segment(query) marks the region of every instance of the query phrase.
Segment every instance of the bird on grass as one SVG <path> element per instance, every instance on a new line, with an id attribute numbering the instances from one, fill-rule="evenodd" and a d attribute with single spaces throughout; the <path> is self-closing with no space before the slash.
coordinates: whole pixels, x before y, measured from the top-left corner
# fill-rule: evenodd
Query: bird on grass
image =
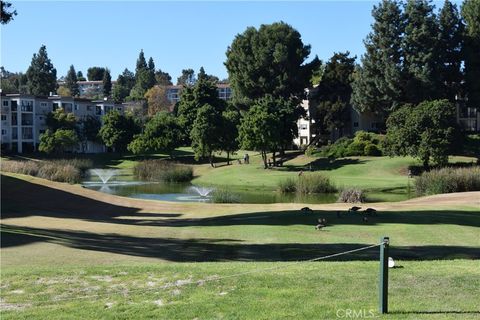
<path id="1" fill-rule="evenodd" d="M 363 219 L 363 220 L 366 224 L 368 221 L 368 217 L 364 216 Z"/>
<path id="2" fill-rule="evenodd" d="M 348 210 L 350 213 L 351 211 L 355 212 L 361 209 L 361 207 L 355 206 L 354 206 L 349 209 Z"/>
<path id="3" fill-rule="evenodd" d="M 326 227 L 327 223 L 327 220 L 324 218 L 320 218 L 318 219 L 318 223 L 315 227 L 316 230 L 320 230 L 325 227 Z"/>
<path id="4" fill-rule="evenodd" d="M 376 214 L 377 210 L 373 208 L 368 208 L 364 210 L 364 213 L 370 215 Z"/>
<path id="5" fill-rule="evenodd" d="M 310 213 L 314 211 L 310 208 L 308 207 L 302 207 L 300 211 L 304 213 Z"/>

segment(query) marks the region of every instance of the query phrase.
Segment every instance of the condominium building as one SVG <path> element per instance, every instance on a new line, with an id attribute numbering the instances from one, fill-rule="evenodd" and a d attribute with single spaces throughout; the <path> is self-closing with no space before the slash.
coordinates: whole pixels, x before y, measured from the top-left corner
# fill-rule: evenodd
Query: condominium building
<path id="1" fill-rule="evenodd" d="M 181 92 L 184 86 L 180 85 L 169 85 L 171 86 L 167 86 L 167 99 L 173 104 L 175 104 L 180 100 Z M 218 94 L 218 98 L 219 98 L 226 101 L 231 99 L 232 95 L 232 91 L 230 85 L 228 84 L 222 83 L 218 83 L 220 84 L 216 84 Z"/>
<path id="2" fill-rule="evenodd" d="M 2 94 L 0 95 L 1 115 L 1 142 L 2 150 L 8 150 L 19 153 L 37 151 L 40 140 L 40 135 L 44 133 L 47 129 L 46 120 L 47 114 L 59 108 L 63 109 L 67 113 L 73 113 L 78 120 L 84 120 L 90 116 L 98 118 L 100 121 L 102 116 L 112 110 L 116 110 L 123 113 L 123 107 L 109 100 L 91 100 L 79 98 L 54 96 L 47 97 L 22 94 Z M 89 153 L 102 152 L 106 150 L 105 146 L 96 142 L 88 141 L 80 144 L 72 151 Z"/>
<path id="3" fill-rule="evenodd" d="M 79 81 L 77 82 L 79 90 L 79 96 L 82 97 L 88 97 L 103 96 L 103 81 L 99 80 L 101 81 Z M 60 81 L 59 80 L 58 85 L 64 85 L 65 83 L 64 81 Z M 116 81 L 112 81 L 112 90 L 116 83 Z"/>

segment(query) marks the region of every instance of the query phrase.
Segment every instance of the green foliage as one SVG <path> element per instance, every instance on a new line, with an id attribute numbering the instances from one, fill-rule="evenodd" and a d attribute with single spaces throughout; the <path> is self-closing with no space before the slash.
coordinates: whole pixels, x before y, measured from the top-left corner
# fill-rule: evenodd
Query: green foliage
<path id="1" fill-rule="evenodd" d="M 121 103 L 125 101 L 133 87 L 135 83 L 135 76 L 132 72 L 127 69 L 125 69 L 122 74 L 118 75 L 117 81 L 112 91 L 112 96 L 113 100 L 117 103 Z"/>
<path id="2" fill-rule="evenodd" d="M 192 147 L 194 151 L 196 160 L 207 157 L 210 159 L 210 163 L 213 165 L 212 158 L 213 152 L 221 149 L 222 122 L 221 114 L 212 106 L 208 104 L 205 104 L 198 110 L 196 119 L 195 119 L 190 136 L 192 143 Z"/>
<path id="3" fill-rule="evenodd" d="M 241 199 L 239 195 L 227 189 L 217 188 L 211 194 L 211 202 L 214 203 L 240 203 Z"/>
<path id="4" fill-rule="evenodd" d="M 74 130 L 62 129 L 58 129 L 53 132 L 48 128 L 45 133 L 40 136 L 39 151 L 47 153 L 62 153 L 68 150 L 74 148 L 78 144 L 79 140 L 77 135 Z"/>
<path id="5" fill-rule="evenodd" d="M 157 85 L 164 86 L 172 85 L 172 79 L 168 72 L 164 72 L 160 69 L 159 68 L 156 72 L 155 70 L 155 80 Z"/>
<path id="6" fill-rule="evenodd" d="M 350 119 L 350 112 L 349 108 L 350 104 L 352 89 L 351 84 L 355 63 L 355 57 L 349 58 L 349 52 L 344 53 L 335 53 L 327 63 L 324 70 L 322 78 L 318 87 L 313 92 L 311 98 L 316 106 L 312 113 L 318 131 L 324 134 L 329 133 L 337 129 L 343 128 Z"/>
<path id="7" fill-rule="evenodd" d="M 126 151 L 128 145 L 133 139 L 134 135 L 139 132 L 138 126 L 132 116 L 128 115 L 121 115 L 117 110 L 107 113 L 103 118 L 103 124 L 101 128 L 99 133 L 105 145 L 109 147 L 113 147 L 117 152 L 121 152 Z"/>
<path id="8" fill-rule="evenodd" d="M 59 108 L 52 112 L 48 113 L 46 117 L 46 125 L 51 131 L 55 131 L 59 129 L 74 130 L 76 129 L 77 122 L 75 117 L 73 113 L 66 113 L 63 109 Z"/>
<path id="9" fill-rule="evenodd" d="M 87 77 L 89 81 L 102 81 L 104 76 L 105 70 L 106 69 L 102 67 L 98 67 L 94 66 L 96 67 L 91 67 L 87 69 Z"/>
<path id="10" fill-rule="evenodd" d="M 318 173 L 305 173 L 299 177 L 296 184 L 296 192 L 302 194 L 328 193 L 332 193 L 336 191 L 335 186 L 331 182 L 329 178 L 322 174 Z"/>
<path id="11" fill-rule="evenodd" d="M 101 142 L 101 137 L 99 136 L 99 132 L 101 128 L 102 125 L 99 119 L 93 116 L 87 116 L 86 118 L 81 121 L 81 135 L 84 141 L 85 140 L 95 142 Z"/>
<path id="12" fill-rule="evenodd" d="M 392 113 L 387 121 L 387 128 L 386 143 L 389 154 L 403 156 L 409 155 L 421 159 L 423 163 L 424 167 L 428 167 L 431 157 L 437 165 L 443 165 L 447 163 L 449 152 L 456 137 L 456 124 L 455 122 L 456 110 L 455 106 L 447 100 L 436 100 L 432 101 L 426 101 L 416 106 L 407 105 Z"/>
<path id="13" fill-rule="evenodd" d="M 26 73 L 27 79 L 28 92 L 33 95 L 48 96 L 51 92 L 55 92 L 57 88 L 57 77 L 56 79 L 57 72 L 48 56 L 45 45 L 42 45 L 39 50 L 38 54 L 34 54 L 32 59 L 31 64 Z"/>
<path id="14" fill-rule="evenodd" d="M 180 100 L 178 104 L 178 111 L 177 113 L 180 124 L 184 131 L 185 143 L 190 144 L 191 140 L 190 139 L 192 129 L 199 109 L 206 104 L 211 105 L 219 114 L 225 110 L 225 102 L 218 98 L 217 88 L 208 75 L 207 75 L 202 67 L 198 75 L 198 79 L 193 86 L 187 86 L 183 88 Z"/>
<path id="15" fill-rule="evenodd" d="M 162 151 L 169 154 L 173 152 L 175 148 L 179 147 L 181 142 L 181 136 L 182 132 L 177 119 L 172 114 L 165 112 L 159 112 L 147 122 L 143 132 L 135 137 L 133 141 L 128 146 L 128 150 L 136 154 L 157 151 Z"/>
<path id="16" fill-rule="evenodd" d="M 103 83 L 103 93 L 105 97 L 106 97 L 110 96 L 112 89 L 112 85 L 110 71 L 108 68 L 106 68 L 104 74 L 102 81 Z"/>
<path id="17" fill-rule="evenodd" d="M 196 80 L 195 71 L 192 69 L 183 69 L 182 72 L 181 76 L 177 78 L 177 85 L 182 85 L 187 87 L 192 86 L 195 84 Z"/>
<path id="18" fill-rule="evenodd" d="M 13 10 L 13 11 L 9 8 L 13 5 L 9 2 L 5 1 L 1 1 L 0 4 L 0 23 L 2 24 L 6 24 L 13 20 L 13 17 L 17 15 L 17 14 L 16 10 Z"/>
<path id="19" fill-rule="evenodd" d="M 308 87 L 313 71 L 319 68 L 320 62 L 317 57 L 311 63 L 304 63 L 310 53 L 310 46 L 303 44 L 300 33 L 289 25 L 283 22 L 265 25 L 261 25 L 259 29 L 248 27 L 245 32 L 237 35 L 231 45 L 227 50 L 227 60 L 225 64 L 228 71 L 231 85 L 235 94 L 235 99 L 239 102 L 250 106 L 253 100 L 261 99 L 266 95 L 271 95 L 276 98 L 294 98 L 297 106 L 304 96 L 304 90 Z"/>
<path id="20" fill-rule="evenodd" d="M 365 193 L 363 190 L 355 188 L 346 188 L 348 189 L 343 189 L 340 193 L 339 197 L 337 201 L 337 202 L 348 203 L 361 203 L 365 202 L 366 198 Z"/>
<path id="21" fill-rule="evenodd" d="M 220 140 L 220 150 L 227 152 L 227 164 L 229 164 L 230 159 L 230 155 L 237 151 L 239 148 L 239 144 L 237 139 L 238 135 L 238 127 L 240 123 L 240 113 L 236 110 L 230 109 L 222 112 L 222 124 Z"/>
<path id="22" fill-rule="evenodd" d="M 462 17 L 465 22 L 464 43 L 465 77 L 465 82 L 468 99 L 467 104 L 472 107 L 478 107 L 480 104 L 480 54 L 479 56 L 480 48 L 480 2 L 477 0 L 465 0 L 462 5 L 461 10 Z"/>
<path id="23" fill-rule="evenodd" d="M 343 137 L 339 139 L 332 144 L 321 147 L 318 155 L 331 158 L 338 158 L 350 156 L 381 156 L 383 153 L 384 136 L 374 133 L 362 131 L 357 131 L 354 138 Z"/>
<path id="24" fill-rule="evenodd" d="M 145 160 L 137 163 L 134 168 L 134 176 L 138 179 L 145 181 L 173 182 L 190 182 L 193 178 L 193 171 L 192 167 L 183 165 L 176 164 L 163 160 Z"/>
<path id="25" fill-rule="evenodd" d="M 422 175 L 416 178 L 415 183 L 416 191 L 418 195 L 430 195 L 435 194 L 459 192 L 476 191 L 480 191 L 480 166 L 473 166 L 468 168 L 445 168 L 433 170 L 422 173 Z"/>
<path id="26" fill-rule="evenodd" d="M 135 80 L 135 84 L 131 90 L 129 98 L 132 100 L 143 100 L 144 96 L 148 89 L 149 89 L 155 85 L 155 66 L 152 58 L 150 57 L 148 64 L 148 66 L 144 56 L 143 50 L 141 50 L 138 57 L 136 65 Z"/>
<path id="27" fill-rule="evenodd" d="M 66 77 L 65 78 L 65 87 L 69 90 L 71 95 L 74 96 L 79 96 L 80 94 L 78 83 L 77 75 L 75 69 L 73 65 L 71 65 L 68 72 Z"/>
<path id="28" fill-rule="evenodd" d="M 356 69 L 352 86 L 352 105 L 361 112 L 370 111 L 377 114 L 387 114 L 397 105 L 401 103 L 402 99 L 402 72 L 401 68 L 402 56 L 402 51 L 401 44 L 405 26 L 399 2 L 392 0 L 384 0 L 372 9 L 372 14 L 374 21 L 372 25 L 372 31 L 364 41 L 366 52 L 361 59 L 361 65 Z"/>
<path id="29" fill-rule="evenodd" d="M 296 191 L 297 182 L 295 178 L 290 177 L 278 181 L 278 186 L 277 190 L 282 193 L 292 193 Z"/>
<path id="30" fill-rule="evenodd" d="M 264 168 L 268 168 L 267 159 L 267 151 L 277 148 L 280 137 L 278 129 L 280 121 L 278 115 L 273 112 L 277 105 L 272 96 L 265 96 L 267 97 L 257 100 L 256 102 L 244 115 L 239 128 L 239 135 L 238 139 L 242 148 L 246 150 L 257 150 L 261 152 Z"/>
<path id="31" fill-rule="evenodd" d="M 378 146 L 372 143 L 367 143 L 364 148 L 363 153 L 363 155 L 368 156 L 380 156 L 382 155 L 382 151 L 380 150 Z"/>

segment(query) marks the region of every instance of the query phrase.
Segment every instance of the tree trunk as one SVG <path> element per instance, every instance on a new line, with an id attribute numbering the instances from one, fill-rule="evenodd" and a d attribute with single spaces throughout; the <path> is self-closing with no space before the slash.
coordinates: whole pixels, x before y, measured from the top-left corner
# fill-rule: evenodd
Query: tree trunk
<path id="1" fill-rule="evenodd" d="M 275 167 L 277 166 L 276 157 L 276 151 L 274 151 L 272 152 L 273 166 Z"/>
<path id="2" fill-rule="evenodd" d="M 264 169 L 267 169 L 268 168 L 267 159 L 267 155 L 266 151 L 261 151 L 262 157 L 262 159 L 264 163 Z"/>
<path id="3" fill-rule="evenodd" d="M 428 170 L 429 168 L 429 160 L 430 156 L 428 155 L 426 156 L 422 159 L 423 165 L 424 170 Z"/>
<path id="4" fill-rule="evenodd" d="M 210 153 L 209 155 L 209 159 L 211 167 L 215 167 L 213 161 L 213 153 Z"/>
<path id="5" fill-rule="evenodd" d="M 227 151 L 227 166 L 230 165 L 229 161 L 230 161 L 229 157 L 230 153 L 231 152 Z"/>

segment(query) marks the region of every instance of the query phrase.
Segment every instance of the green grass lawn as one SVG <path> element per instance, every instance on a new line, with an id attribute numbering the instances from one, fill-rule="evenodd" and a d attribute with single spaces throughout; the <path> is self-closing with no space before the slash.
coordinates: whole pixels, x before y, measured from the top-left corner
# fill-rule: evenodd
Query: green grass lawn
<path id="1" fill-rule="evenodd" d="M 56 189 L 40 184 L 41 180 L 18 175 L 2 176 L 1 265 L 2 269 L 0 307 L 2 319 L 128 319 L 132 318 L 187 319 L 227 318 L 232 319 L 271 319 L 275 318 L 324 319 L 336 318 L 336 313 L 348 309 L 377 314 L 378 247 L 336 258 L 328 262 L 294 262 L 345 251 L 377 243 L 382 235 L 391 237 L 391 255 L 400 267 L 392 270 L 390 278 L 390 314 L 385 319 L 430 319 L 479 318 L 480 312 L 477 301 L 480 275 L 479 205 L 474 201 L 462 205 L 452 204 L 388 205 L 366 223 L 357 213 L 338 218 L 335 209 L 328 209 L 330 205 L 317 205 L 313 214 L 300 214 L 295 204 L 255 205 L 161 204 L 154 210 L 156 202 L 134 200 L 130 206 L 117 204 L 115 197 L 104 195 L 104 201 L 92 199 L 89 191 L 76 186 Z M 328 218 L 329 224 L 325 230 L 318 231 L 313 228 L 319 217 Z M 186 280 L 194 283 L 178 286 L 173 285 Z M 200 284 L 196 282 L 205 279 L 213 280 Z M 219 275 L 227 278 L 213 282 Z"/>

